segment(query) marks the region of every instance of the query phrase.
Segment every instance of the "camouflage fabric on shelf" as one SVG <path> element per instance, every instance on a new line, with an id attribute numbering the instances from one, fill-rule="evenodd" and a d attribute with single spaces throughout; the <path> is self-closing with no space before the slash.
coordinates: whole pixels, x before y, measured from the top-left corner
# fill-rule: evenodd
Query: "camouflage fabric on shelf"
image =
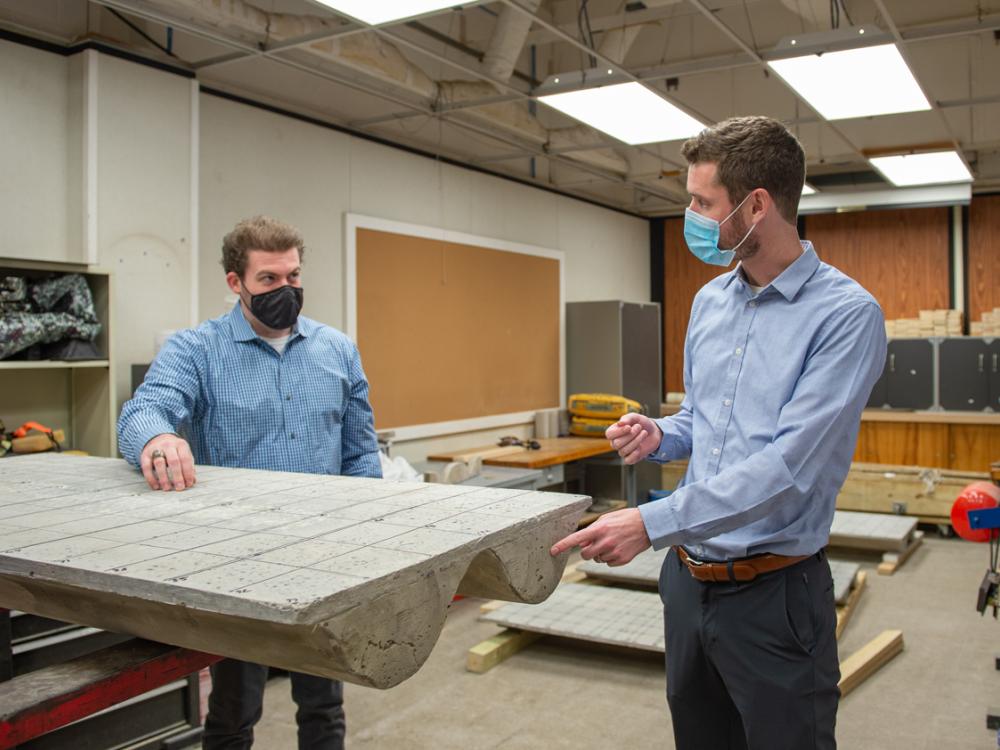
<path id="1" fill-rule="evenodd" d="M 90 290 L 85 278 L 79 274 L 67 274 L 29 285 L 28 294 L 36 311 L 28 312 L 4 312 L 0 320 L 0 359 L 6 358 L 36 344 L 46 344 L 68 339 L 93 341 L 101 330 Z"/>
<path id="2" fill-rule="evenodd" d="M 7 302 L 21 302 L 26 301 L 27 295 L 27 285 L 26 281 L 23 277 L 9 276 L 0 278 L 0 301 Z"/>
<path id="3" fill-rule="evenodd" d="M 31 306 L 29 302 L 25 301 L 20 301 L 12 302 L 0 300 L 0 314 L 18 313 L 31 312 Z"/>

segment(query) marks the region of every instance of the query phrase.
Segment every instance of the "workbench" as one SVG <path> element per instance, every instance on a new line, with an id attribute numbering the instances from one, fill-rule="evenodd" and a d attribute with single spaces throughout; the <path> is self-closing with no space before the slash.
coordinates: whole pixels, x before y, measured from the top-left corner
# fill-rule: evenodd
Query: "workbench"
<path id="1" fill-rule="evenodd" d="M 484 455 L 482 463 L 486 466 L 492 466 L 525 469 L 543 469 L 596 459 L 603 463 L 621 464 L 621 460 L 606 438 L 574 437 L 538 438 L 540 448 L 535 450 L 524 448 L 499 455 Z M 470 449 L 439 453 L 428 456 L 428 461 L 462 461 L 479 454 L 488 454 L 495 451 L 498 446 L 494 444 Z M 626 471 L 625 498 L 629 507 L 635 507 L 638 501 L 636 487 L 634 466 L 629 466 Z M 569 480 L 564 474 L 562 480 L 564 484 Z M 582 471 L 579 480 L 583 485 Z M 582 486 L 580 491 L 585 494 Z"/>

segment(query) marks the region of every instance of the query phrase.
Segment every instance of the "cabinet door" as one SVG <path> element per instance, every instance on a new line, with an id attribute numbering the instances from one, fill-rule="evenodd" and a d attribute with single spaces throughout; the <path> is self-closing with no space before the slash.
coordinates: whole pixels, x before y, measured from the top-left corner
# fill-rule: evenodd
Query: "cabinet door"
<path id="1" fill-rule="evenodd" d="M 910 409 L 929 409 L 934 403 L 933 383 L 933 347 L 930 341 L 923 339 L 897 339 L 889 342 L 888 404 L 893 408 Z"/>
<path id="2" fill-rule="evenodd" d="M 660 348 L 661 341 L 660 324 L 661 318 L 659 304 L 624 303 L 622 307 L 622 326 L 621 341 L 622 363 L 622 394 L 643 404 L 649 415 L 658 416 L 662 399 L 662 384 Z"/>
<path id="3" fill-rule="evenodd" d="M 988 373 L 990 385 L 990 398 L 989 405 L 996 411 L 1000 411 L 1000 339 L 994 339 L 988 347 Z"/>
<path id="4" fill-rule="evenodd" d="M 889 357 L 887 353 L 882 373 L 874 385 L 866 406 L 869 408 L 880 408 L 888 403 L 888 386 L 889 364 Z"/>
<path id="5" fill-rule="evenodd" d="M 947 410 L 982 411 L 990 402 L 990 383 L 990 351 L 984 340 L 979 338 L 952 338 L 941 341 L 939 352 L 939 394 L 941 406 Z"/>

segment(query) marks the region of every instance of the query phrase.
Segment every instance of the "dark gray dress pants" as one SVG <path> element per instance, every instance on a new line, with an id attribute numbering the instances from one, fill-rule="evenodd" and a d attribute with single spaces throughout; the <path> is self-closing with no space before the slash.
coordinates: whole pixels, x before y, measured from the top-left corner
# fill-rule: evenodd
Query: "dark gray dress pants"
<path id="1" fill-rule="evenodd" d="M 840 673 L 836 637 L 836 612 L 830 567 L 822 551 L 796 564 L 743 583 L 717 583 L 696 581 L 674 551 L 670 550 L 660 574 L 660 593 L 665 609 L 667 692 L 677 750 L 834 750 Z"/>
<path id="2" fill-rule="evenodd" d="M 254 727 L 261 717 L 263 697 L 268 671 L 266 666 L 225 658 L 211 667 L 213 686 L 210 696 L 202 743 L 203 750 L 248 750 L 253 745 Z M 343 706 L 343 686 L 341 682 L 300 673 L 290 672 L 292 696 L 297 706 L 298 750 L 343 750 L 346 724 Z"/>

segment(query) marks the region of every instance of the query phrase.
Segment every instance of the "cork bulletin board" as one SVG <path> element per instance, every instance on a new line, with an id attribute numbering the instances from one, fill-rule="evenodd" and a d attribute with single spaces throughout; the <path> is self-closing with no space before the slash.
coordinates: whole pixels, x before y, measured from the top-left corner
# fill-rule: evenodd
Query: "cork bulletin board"
<path id="1" fill-rule="evenodd" d="M 529 421 L 536 410 L 558 406 L 564 399 L 564 347 L 562 252 L 350 214 L 347 223 L 347 329 L 357 342 L 370 385 L 377 430 L 437 425 L 439 433 Z"/>

